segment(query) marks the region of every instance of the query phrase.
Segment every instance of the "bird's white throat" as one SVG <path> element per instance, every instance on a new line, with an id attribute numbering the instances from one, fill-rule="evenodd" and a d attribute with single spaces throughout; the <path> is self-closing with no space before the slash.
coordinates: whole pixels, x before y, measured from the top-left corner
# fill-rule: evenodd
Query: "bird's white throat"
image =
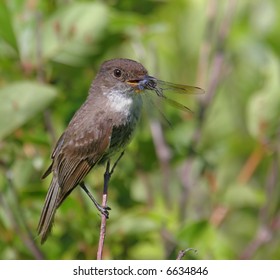
<path id="1" fill-rule="evenodd" d="M 135 105 L 137 108 L 140 104 L 141 107 L 141 100 L 139 100 L 139 97 L 134 94 L 129 93 L 125 93 L 121 91 L 118 92 L 115 90 L 109 93 L 106 94 L 108 99 L 110 100 L 110 108 L 116 112 L 120 112 L 129 114 L 132 109 Z"/>

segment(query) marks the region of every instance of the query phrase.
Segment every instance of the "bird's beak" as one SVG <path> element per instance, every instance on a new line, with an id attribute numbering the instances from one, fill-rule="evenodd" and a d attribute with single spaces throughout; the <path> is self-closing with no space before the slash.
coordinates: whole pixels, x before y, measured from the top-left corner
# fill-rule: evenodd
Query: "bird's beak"
<path id="1" fill-rule="evenodd" d="M 128 84 L 134 88 L 135 92 L 139 93 L 147 89 L 155 89 L 157 85 L 157 81 L 154 77 L 146 75 L 142 78 L 138 79 L 128 80 L 127 83 Z"/>
<path id="2" fill-rule="evenodd" d="M 138 80 L 134 79 L 136 80 L 128 80 L 126 83 L 132 87 L 135 89 L 133 90 L 139 90 L 139 82 L 142 80 Z"/>

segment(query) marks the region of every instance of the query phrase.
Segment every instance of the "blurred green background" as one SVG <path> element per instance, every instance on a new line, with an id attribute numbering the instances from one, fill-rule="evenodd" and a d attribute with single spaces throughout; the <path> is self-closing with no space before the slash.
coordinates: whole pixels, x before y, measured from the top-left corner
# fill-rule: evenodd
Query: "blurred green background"
<path id="1" fill-rule="evenodd" d="M 185 97 L 181 101 L 193 110 L 195 114 L 188 114 L 171 107 L 164 107 L 164 114 L 171 124 L 149 117 L 145 112 L 135 137 L 118 165 L 110 183 L 108 204 L 112 208 L 108 222 L 104 253 L 104 259 L 175 259 L 180 250 L 190 248 L 197 249 L 187 253 L 184 259 L 280 259 L 280 185 L 279 181 L 280 127 L 280 39 L 280 0 L 244 0 L 240 1 L 198 0 L 87 1 L 61 0 L 7 0 L 0 2 L 0 259 L 95 259 L 99 235 L 100 217 L 92 203 L 78 187 L 58 210 L 52 234 L 43 246 L 39 245 L 36 229 L 50 179 L 41 181 L 40 176 L 50 163 L 50 154 L 53 146 L 75 112 L 86 98 L 90 84 L 103 60 L 119 57 L 130 58 L 142 62 L 151 74 L 170 82 L 200 86 L 206 90 L 206 95 Z M 87 181 L 96 198 L 101 201 L 104 167 L 100 167 L 89 174 Z"/>

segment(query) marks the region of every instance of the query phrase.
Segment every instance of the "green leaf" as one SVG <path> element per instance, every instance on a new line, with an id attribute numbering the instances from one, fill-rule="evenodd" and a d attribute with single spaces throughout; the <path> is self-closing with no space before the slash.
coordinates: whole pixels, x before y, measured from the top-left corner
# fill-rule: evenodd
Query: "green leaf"
<path id="1" fill-rule="evenodd" d="M 55 88 L 35 82 L 22 81 L 12 84 L 0 89 L 0 101 L 1 99 L 0 108 L 0 140 L 6 136 L 25 123 L 37 113 L 41 111 L 53 100 L 56 95 L 56 91 Z"/>
<path id="2" fill-rule="evenodd" d="M 1 25 L 0 32 L 0 37 L 1 37 L 11 46 L 16 50 L 17 50 L 17 43 L 15 35 L 13 30 L 12 21 L 10 15 L 10 13 L 6 6 L 5 1 L 0 1 L 0 27 Z"/>
<path id="3" fill-rule="evenodd" d="M 253 188 L 247 185 L 242 185 L 234 184 L 229 187 L 225 195 L 224 199 L 224 203 L 229 206 L 236 208 L 247 207 L 260 207 L 264 204 L 265 200 L 265 197 L 263 191 L 256 188 Z"/>
<path id="4" fill-rule="evenodd" d="M 45 23 L 42 34 L 42 42 L 43 56 L 45 60 L 51 59 L 63 63 L 70 65 L 79 65 L 86 58 L 83 56 L 96 52 L 96 42 L 103 36 L 105 27 L 107 26 L 108 16 L 108 8 L 100 2 L 96 2 L 94 3 L 74 3 L 66 6 L 56 12 L 52 18 Z"/>

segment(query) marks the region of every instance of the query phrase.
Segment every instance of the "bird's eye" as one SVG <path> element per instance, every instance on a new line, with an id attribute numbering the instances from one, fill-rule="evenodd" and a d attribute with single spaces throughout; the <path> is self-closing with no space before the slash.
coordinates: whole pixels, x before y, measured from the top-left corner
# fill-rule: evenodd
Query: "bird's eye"
<path id="1" fill-rule="evenodd" d="M 122 71 L 121 70 L 117 68 L 117 69 L 114 70 L 114 76 L 117 78 L 121 77 L 122 73 Z"/>

